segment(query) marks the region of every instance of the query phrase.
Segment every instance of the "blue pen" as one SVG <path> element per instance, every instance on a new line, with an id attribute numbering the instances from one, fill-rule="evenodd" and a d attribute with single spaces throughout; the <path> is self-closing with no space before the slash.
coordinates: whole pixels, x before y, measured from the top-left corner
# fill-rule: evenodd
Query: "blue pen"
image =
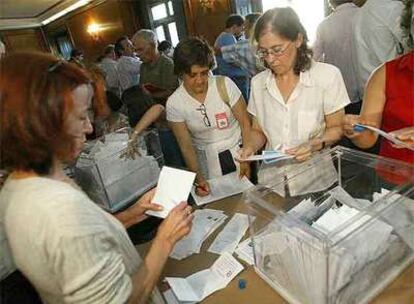
<path id="1" fill-rule="evenodd" d="M 353 128 L 354 131 L 357 132 L 361 132 L 365 130 L 366 129 L 365 126 L 359 124 L 355 124 Z"/>

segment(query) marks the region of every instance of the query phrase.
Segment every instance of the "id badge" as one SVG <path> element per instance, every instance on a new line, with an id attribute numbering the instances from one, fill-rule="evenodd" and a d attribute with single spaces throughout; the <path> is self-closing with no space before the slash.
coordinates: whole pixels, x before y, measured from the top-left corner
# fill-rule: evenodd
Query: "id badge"
<path id="1" fill-rule="evenodd" d="M 225 129 L 229 127 L 229 123 L 227 115 L 225 112 L 223 112 L 221 113 L 215 114 L 216 124 L 218 129 Z"/>

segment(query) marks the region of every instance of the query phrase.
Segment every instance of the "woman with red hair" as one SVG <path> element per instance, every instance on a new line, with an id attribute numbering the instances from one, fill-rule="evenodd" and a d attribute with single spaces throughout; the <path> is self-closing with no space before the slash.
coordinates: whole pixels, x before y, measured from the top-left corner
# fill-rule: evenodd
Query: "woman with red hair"
<path id="1" fill-rule="evenodd" d="M 81 151 L 87 134 L 93 131 L 88 113 L 94 93 L 87 73 L 75 65 L 61 61 L 51 55 L 36 53 L 16 53 L 5 57 L 0 64 L 0 134 L 1 162 L 11 172 L 0 193 L 0 245 L 3 258 L 0 262 L 1 280 L 19 269 L 34 286 L 44 303 L 144 303 L 150 298 L 156 303 L 162 301 L 155 286 L 164 265 L 175 243 L 190 231 L 192 218 L 191 208 L 184 202 L 175 208 L 161 225 L 149 251 L 143 263 L 124 229 L 144 219 L 146 209 L 159 210 L 161 206 L 151 203 L 153 191 L 146 194 L 130 208 L 114 216 L 100 209 L 64 173 L 62 168 L 64 163 L 73 161 Z"/>

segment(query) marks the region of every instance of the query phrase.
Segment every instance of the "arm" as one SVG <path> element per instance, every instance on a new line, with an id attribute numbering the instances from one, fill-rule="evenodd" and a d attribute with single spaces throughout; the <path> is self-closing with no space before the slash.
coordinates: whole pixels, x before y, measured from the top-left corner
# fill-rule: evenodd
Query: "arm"
<path id="1" fill-rule="evenodd" d="M 204 196 L 210 193 L 210 189 L 208 184 L 204 176 L 200 172 L 196 153 L 193 146 L 191 137 L 189 131 L 185 122 L 171 122 L 170 120 L 169 124 L 176 138 L 188 169 L 191 171 L 196 172 L 196 181 L 198 185 L 196 189 L 196 193 L 200 196 Z"/>
<path id="2" fill-rule="evenodd" d="M 148 109 L 136 125 L 134 129 L 134 131 L 131 137 L 131 140 L 136 140 L 139 134 L 140 134 L 147 128 L 152 124 L 158 120 L 163 113 L 164 112 L 164 108 L 163 106 L 159 104 L 155 104 L 149 109 Z"/>
<path id="3" fill-rule="evenodd" d="M 242 139 L 243 144 L 248 142 L 248 138 L 251 132 L 251 124 L 245 101 L 241 94 L 240 98 L 232 108 L 232 113 L 239 123 L 241 129 L 241 133 Z M 240 177 L 247 176 L 245 177 L 250 178 L 250 164 L 246 162 L 240 162 L 240 171 L 239 173 Z"/>
<path id="4" fill-rule="evenodd" d="M 132 281 L 133 289 L 128 302 L 132 304 L 141 303 L 146 303 L 158 281 L 164 266 L 176 242 L 189 233 L 191 229 L 191 224 L 193 217 L 190 207 L 184 202 L 182 202 L 170 212 L 168 216 L 163 222 L 159 228 L 156 236 L 152 243 L 150 249 L 143 262 L 136 273 L 132 277 Z"/>
<path id="5" fill-rule="evenodd" d="M 363 149 L 371 148 L 377 140 L 378 136 L 377 134 L 369 130 L 365 130 L 361 132 L 354 132 L 353 128 L 355 123 L 359 123 L 369 125 L 378 128 L 381 126 L 382 120 L 382 116 L 386 100 L 385 89 L 385 65 L 383 65 L 374 71 L 367 84 L 365 91 L 363 103 L 360 115 L 346 115 L 343 124 L 345 135 L 350 138 L 355 145 Z"/>
<path id="6" fill-rule="evenodd" d="M 242 94 L 239 99 L 236 103 L 232 108 L 232 112 L 234 116 L 239 123 L 241 129 L 242 141 L 243 143 L 248 142 L 248 137 L 250 136 L 251 130 L 251 124 L 249 116 L 247 110 L 246 104 L 242 96 Z"/>

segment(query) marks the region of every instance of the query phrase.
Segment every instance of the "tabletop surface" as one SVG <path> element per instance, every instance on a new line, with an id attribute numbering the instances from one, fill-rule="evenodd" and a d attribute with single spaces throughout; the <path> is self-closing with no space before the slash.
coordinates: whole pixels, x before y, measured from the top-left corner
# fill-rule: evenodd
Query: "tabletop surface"
<path id="1" fill-rule="evenodd" d="M 288 303 L 281 296 L 262 279 L 256 274 L 254 268 L 239 260 L 244 265 L 245 269 L 223 289 L 214 293 L 202 301 L 203 304 L 220 304 L 224 303 L 229 304 L 253 303 L 262 304 L 271 304 Z M 185 277 L 199 271 L 210 267 L 219 255 L 207 252 L 207 250 L 212 242 L 225 225 L 222 225 L 204 242 L 200 254 L 194 254 L 180 261 L 170 258 L 167 262 L 158 285 L 161 291 L 165 291 L 168 287 L 163 281 L 164 277 L 168 276 L 177 277 Z M 406 269 L 371 302 L 377 304 L 414 304 L 414 263 Z M 204 208 L 223 210 L 229 218 L 236 212 L 248 214 L 247 206 L 241 201 L 241 195 L 237 195 L 204 206 Z M 137 249 L 143 257 L 149 248 L 150 243 L 148 243 L 137 246 Z M 240 277 L 246 281 L 246 287 L 239 290 L 238 283 Z"/>

